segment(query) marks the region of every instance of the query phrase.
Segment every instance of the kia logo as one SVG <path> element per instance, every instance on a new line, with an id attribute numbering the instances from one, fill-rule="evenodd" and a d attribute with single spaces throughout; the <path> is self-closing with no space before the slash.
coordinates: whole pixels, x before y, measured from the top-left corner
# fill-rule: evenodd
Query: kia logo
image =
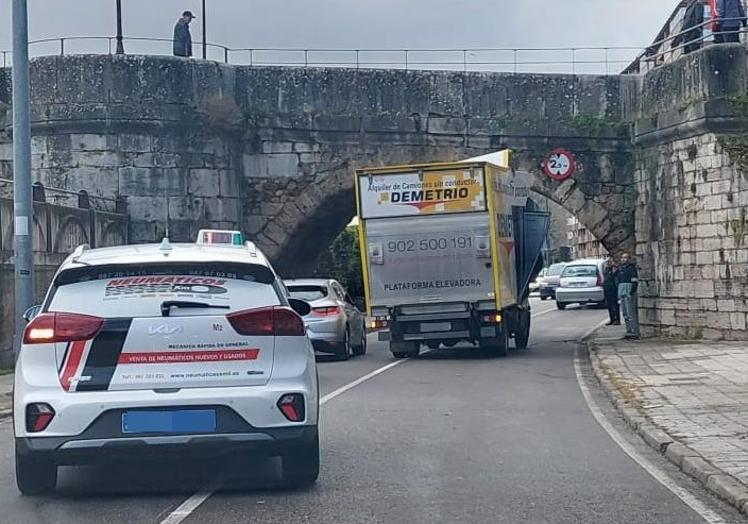
<path id="1" fill-rule="evenodd" d="M 153 325 L 149 326 L 148 333 L 150 335 L 161 335 L 168 336 L 183 332 L 183 326 L 176 326 L 165 324 L 160 324 L 158 325 Z"/>

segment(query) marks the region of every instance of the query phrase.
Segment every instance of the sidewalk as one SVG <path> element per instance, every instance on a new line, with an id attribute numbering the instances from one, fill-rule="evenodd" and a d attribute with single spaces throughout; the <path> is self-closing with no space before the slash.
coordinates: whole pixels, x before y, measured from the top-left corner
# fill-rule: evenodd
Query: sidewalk
<path id="1" fill-rule="evenodd" d="M 7 375 L 0 375 L 0 419 L 12 415 L 12 395 L 14 376 L 12 373 Z"/>
<path id="2" fill-rule="evenodd" d="M 748 516 L 748 344 L 723 342 L 685 342 L 653 339 L 633 342 L 619 340 L 623 333 L 617 328 L 603 328 L 589 344 L 593 368 L 608 394 L 631 426 L 653 447 L 664 454 L 684 471 L 704 483 L 709 490 L 732 504 Z"/>

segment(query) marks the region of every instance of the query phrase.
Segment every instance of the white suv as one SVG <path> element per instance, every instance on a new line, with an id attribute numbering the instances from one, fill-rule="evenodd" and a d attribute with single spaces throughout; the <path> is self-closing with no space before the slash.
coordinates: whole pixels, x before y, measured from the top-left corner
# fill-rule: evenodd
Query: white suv
<path id="1" fill-rule="evenodd" d="M 14 415 L 17 485 L 23 494 L 41 494 L 55 489 L 58 465 L 79 464 L 119 457 L 191 453 L 254 452 L 281 457 L 284 481 L 295 486 L 315 483 L 319 469 L 318 418 L 319 398 L 314 353 L 300 316 L 310 312 L 307 303 L 288 298 L 281 282 L 266 259 L 250 242 L 243 246 L 239 233 L 202 231 L 197 244 L 136 245 L 92 250 L 80 247 L 58 269 L 43 304 L 27 312 L 28 323 L 15 373 Z"/>

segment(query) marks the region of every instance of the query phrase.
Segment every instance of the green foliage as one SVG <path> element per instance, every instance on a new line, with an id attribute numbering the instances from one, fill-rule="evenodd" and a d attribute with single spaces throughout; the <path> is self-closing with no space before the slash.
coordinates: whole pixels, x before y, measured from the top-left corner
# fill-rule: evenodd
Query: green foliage
<path id="1" fill-rule="evenodd" d="M 573 128 L 577 129 L 586 133 L 591 137 L 596 137 L 612 133 L 617 136 L 621 136 L 628 132 L 629 126 L 628 122 L 613 119 L 608 117 L 599 117 L 587 114 L 576 114 L 569 119 L 569 126 Z"/>
<path id="2" fill-rule="evenodd" d="M 14 370 L 10 368 L 0 368 L 0 376 L 5 375 L 13 374 Z"/>
<path id="3" fill-rule="evenodd" d="M 342 232 L 322 255 L 314 272 L 315 276 L 321 278 L 332 278 L 338 280 L 346 289 L 352 298 L 362 297 L 364 293 L 358 234 L 358 229 L 354 227 L 348 227 Z"/>
<path id="4" fill-rule="evenodd" d="M 743 115 L 748 114 L 748 91 L 739 95 L 727 98 L 728 102 L 732 108 L 735 112 Z"/>
<path id="5" fill-rule="evenodd" d="M 743 172 L 748 172 L 748 135 L 743 134 L 739 135 L 721 136 L 718 139 L 719 144 L 727 151 L 730 157 L 738 166 Z"/>

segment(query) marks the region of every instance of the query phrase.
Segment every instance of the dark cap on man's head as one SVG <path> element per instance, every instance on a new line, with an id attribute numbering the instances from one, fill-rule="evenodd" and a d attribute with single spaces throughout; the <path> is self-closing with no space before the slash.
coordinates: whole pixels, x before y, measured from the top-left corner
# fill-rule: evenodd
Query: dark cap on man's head
<path id="1" fill-rule="evenodd" d="M 191 11 L 187 10 L 188 11 L 184 11 L 182 15 L 184 17 L 196 18 L 196 17 Z"/>

